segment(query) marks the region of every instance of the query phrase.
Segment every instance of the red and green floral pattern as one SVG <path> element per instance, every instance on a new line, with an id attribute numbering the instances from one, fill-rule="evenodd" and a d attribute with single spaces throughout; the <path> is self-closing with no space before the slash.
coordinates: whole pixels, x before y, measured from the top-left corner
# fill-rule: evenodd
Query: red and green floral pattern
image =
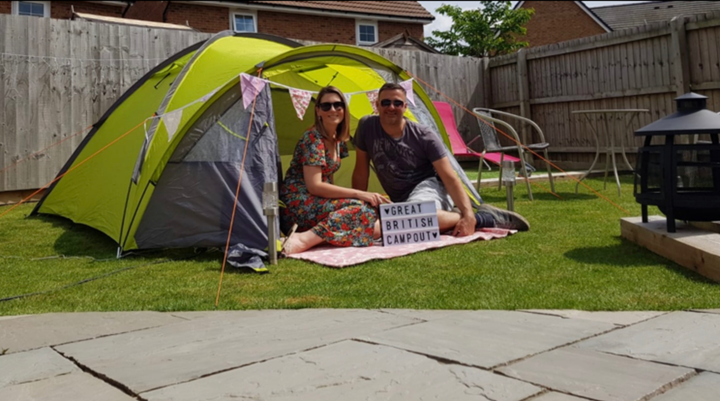
<path id="1" fill-rule="evenodd" d="M 337 246 L 371 246 L 373 242 L 373 231 L 377 215 L 375 209 L 370 205 L 357 199 L 331 199 L 314 196 L 309 193 L 304 181 L 303 166 L 321 166 L 323 182 L 333 184 L 333 175 L 340 167 L 340 160 L 329 158 L 321 134 L 313 129 L 305 132 L 296 146 L 291 164 L 286 173 L 279 196 L 286 207 L 281 209 L 281 223 L 283 231 L 287 232 L 294 222 L 298 225 L 298 231 L 311 230 L 330 244 Z M 348 149 L 346 143 L 341 143 L 339 147 L 340 158 L 348 158 Z"/>

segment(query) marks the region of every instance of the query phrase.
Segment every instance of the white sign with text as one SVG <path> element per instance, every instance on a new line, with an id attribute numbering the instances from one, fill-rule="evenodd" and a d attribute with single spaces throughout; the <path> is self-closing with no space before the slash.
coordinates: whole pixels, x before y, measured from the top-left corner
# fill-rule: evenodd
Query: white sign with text
<path id="1" fill-rule="evenodd" d="M 382 204 L 380 206 L 380 218 L 383 241 L 383 246 L 388 246 L 408 244 L 436 241 L 440 241 L 439 225 L 436 206 L 435 202 L 413 202 Z"/>

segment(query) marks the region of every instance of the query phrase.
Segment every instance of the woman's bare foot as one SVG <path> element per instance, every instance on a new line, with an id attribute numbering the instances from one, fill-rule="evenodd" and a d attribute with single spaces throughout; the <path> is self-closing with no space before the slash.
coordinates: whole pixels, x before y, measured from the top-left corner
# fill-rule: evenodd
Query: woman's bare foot
<path id="1" fill-rule="evenodd" d="M 300 233 L 293 233 L 283 246 L 283 252 L 287 255 L 303 252 L 323 242 L 322 238 L 318 236 L 310 230 Z"/>

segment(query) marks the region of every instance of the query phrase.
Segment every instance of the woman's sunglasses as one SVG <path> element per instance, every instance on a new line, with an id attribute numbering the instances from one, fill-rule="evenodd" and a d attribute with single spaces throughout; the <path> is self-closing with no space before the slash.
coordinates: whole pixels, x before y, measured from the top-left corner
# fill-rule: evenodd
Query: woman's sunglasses
<path id="1" fill-rule="evenodd" d="M 400 108 L 404 106 L 405 104 L 406 103 L 400 100 L 396 100 L 392 101 L 388 99 L 383 99 L 380 103 L 381 106 L 386 108 L 390 106 L 391 104 L 396 108 Z"/>
<path id="2" fill-rule="evenodd" d="M 321 110 L 326 112 L 333 108 L 336 110 L 342 110 L 346 107 L 345 106 L 343 102 L 332 102 L 334 103 L 328 102 L 324 102 L 319 104 L 319 107 Z"/>

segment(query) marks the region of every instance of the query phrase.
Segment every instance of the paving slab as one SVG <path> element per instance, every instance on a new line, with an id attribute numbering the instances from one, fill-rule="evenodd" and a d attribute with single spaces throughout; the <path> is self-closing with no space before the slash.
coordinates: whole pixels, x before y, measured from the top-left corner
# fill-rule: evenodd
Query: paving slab
<path id="1" fill-rule="evenodd" d="M 306 309 L 291 311 L 283 311 L 271 319 L 265 314 L 246 314 L 241 312 L 235 315 L 224 313 L 163 326 L 156 328 L 60 346 L 57 351 L 73 358 L 83 365 L 124 385 L 136 393 L 183 382 L 221 371 L 286 355 L 351 338 L 420 322 L 417 320 L 375 311 L 359 310 L 328 310 Z"/>
<path id="2" fill-rule="evenodd" d="M 553 392 L 548 392 L 538 396 L 530 399 L 527 401 L 587 401 L 587 398 L 580 398 L 573 396 L 561 393 Z"/>
<path id="3" fill-rule="evenodd" d="M 572 347 L 564 347 L 526 359 L 498 369 L 498 371 L 515 378 L 546 387 L 552 390 L 601 401 L 638 401 L 643 400 L 671 385 L 695 374 L 695 370 L 606 354 L 591 350 Z"/>
<path id="4" fill-rule="evenodd" d="M 246 319 L 244 318 L 263 316 L 269 319 L 281 319 L 285 316 L 294 312 L 293 310 L 245 310 L 241 311 L 198 311 L 176 312 L 169 312 L 170 315 L 185 320 L 191 320 L 215 316 L 224 315 L 233 318 Z"/>
<path id="5" fill-rule="evenodd" d="M 544 314 L 569 318 L 597 321 L 606 322 L 621 326 L 625 326 L 630 325 L 659 316 L 668 312 L 636 311 L 624 311 L 616 312 L 594 311 L 566 310 L 534 310 L 520 310 L 526 312 Z"/>
<path id="6" fill-rule="evenodd" d="M 0 400 L 25 401 L 69 401 L 137 401 L 137 399 L 126 394 L 114 387 L 86 373 L 79 372 L 21 384 L 0 388 Z"/>
<path id="7" fill-rule="evenodd" d="M 378 333 L 362 338 L 370 342 L 388 345 L 465 364 L 489 369 L 508 362 L 567 344 L 617 328 L 613 323 L 573 319 L 566 319 L 553 316 L 505 311 L 476 311 L 470 314 L 457 315 Z"/>
<path id="8" fill-rule="evenodd" d="M 578 343 L 577 347 L 593 349 L 604 352 L 646 360 L 662 362 L 670 364 L 695 368 L 720 373 L 720 342 L 718 338 L 720 331 L 720 315 L 708 313 L 684 312 L 674 312 Z"/>
<path id="9" fill-rule="evenodd" d="M 703 372 L 697 376 L 693 377 L 652 400 L 653 401 L 700 401 L 717 400 L 720 396 L 720 375 L 708 372 Z"/>
<path id="10" fill-rule="evenodd" d="M 76 365 L 53 350 L 47 347 L 30 351 L 8 354 L 0 356 L 0 388 L 48 378 L 52 377 L 81 371 Z"/>
<path id="11" fill-rule="evenodd" d="M 421 310 L 399 309 L 380 309 L 381 312 L 388 313 L 420 320 L 425 321 L 430 321 L 454 316 L 471 315 L 478 311 L 472 310 Z"/>
<path id="12" fill-rule="evenodd" d="M 28 315 L 14 315 L 10 316 L 0 316 L 0 321 L 4 320 L 15 319 L 27 316 L 30 316 Z"/>
<path id="13" fill-rule="evenodd" d="M 720 314 L 720 309 L 692 309 L 691 311 L 702 313 L 709 313 Z"/>
<path id="14" fill-rule="evenodd" d="M 256 400 L 264 399 L 283 400 L 294 399 L 319 401 L 384 399 L 403 400 L 474 400 L 521 401 L 541 392 L 541 388 L 480 369 L 453 364 L 443 363 L 423 356 L 389 347 L 369 344 L 350 340 L 304 352 L 236 369 L 193 381 L 141 394 L 142 398 L 149 401 L 200 401 L 241 399 Z"/>
<path id="15" fill-rule="evenodd" d="M 0 320 L 0 345 L 10 353 L 90 339 L 125 332 L 145 329 L 171 323 L 183 321 L 170 315 L 156 312 L 89 312 L 85 313 L 59 313 L 32 315 L 28 315 L 15 319 Z"/>

